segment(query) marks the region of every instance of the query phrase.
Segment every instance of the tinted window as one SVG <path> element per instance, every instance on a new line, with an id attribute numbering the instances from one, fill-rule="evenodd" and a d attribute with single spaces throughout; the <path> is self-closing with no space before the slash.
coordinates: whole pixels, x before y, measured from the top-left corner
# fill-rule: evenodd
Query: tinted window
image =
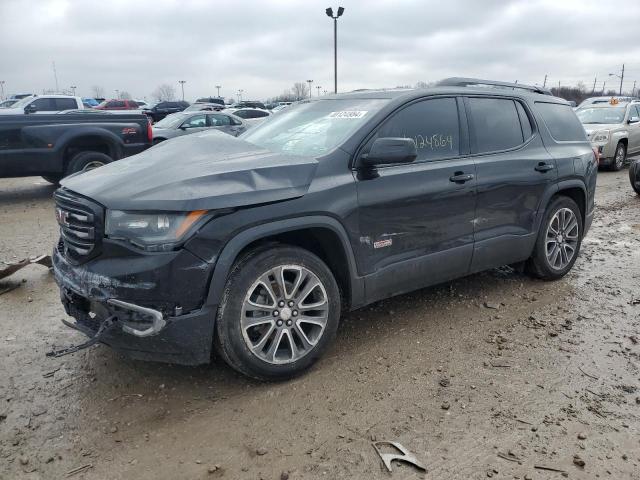
<path id="1" fill-rule="evenodd" d="M 470 110 L 471 133 L 475 141 L 477 153 L 484 153 L 504 150 L 516 147 L 523 143 L 523 134 L 514 100 L 489 98 L 468 98 Z"/>
<path id="2" fill-rule="evenodd" d="M 46 98 L 39 98 L 30 103 L 36 107 L 36 111 L 55 111 L 55 107 L 53 104 L 52 99 Z"/>
<path id="3" fill-rule="evenodd" d="M 77 104 L 75 99 L 69 98 L 57 98 L 53 100 L 55 106 L 55 110 L 68 110 L 77 109 Z"/>
<path id="4" fill-rule="evenodd" d="M 531 122 L 529 117 L 521 103 L 516 101 L 515 103 L 520 119 L 524 139 L 527 140 L 532 136 L 533 132 Z"/>
<path id="5" fill-rule="evenodd" d="M 234 115 L 244 119 L 251 118 L 248 111 L 243 110 L 239 110 L 239 111 L 234 112 Z"/>
<path id="6" fill-rule="evenodd" d="M 393 115 L 378 131 L 370 143 L 376 138 L 395 137 L 412 138 L 416 143 L 418 154 L 417 160 L 430 160 L 454 157 L 459 154 L 459 121 L 456 101 L 453 97 L 427 100 L 412 104 Z"/>
<path id="7" fill-rule="evenodd" d="M 197 115 L 192 117 L 181 125 L 184 127 L 191 128 L 196 128 L 205 127 L 206 125 L 206 120 L 205 115 Z"/>
<path id="8" fill-rule="evenodd" d="M 549 103 L 536 102 L 536 106 L 542 117 L 552 137 L 557 141 L 586 141 L 586 134 L 583 127 L 573 110 L 569 105 Z"/>
<path id="9" fill-rule="evenodd" d="M 640 119 L 640 109 L 638 109 L 638 106 L 632 106 L 629 113 L 629 119 L 632 117 L 639 117 Z"/>
<path id="10" fill-rule="evenodd" d="M 210 122 L 211 126 L 222 126 L 231 125 L 231 119 L 227 115 L 217 114 L 210 114 L 212 115 L 208 115 Z"/>

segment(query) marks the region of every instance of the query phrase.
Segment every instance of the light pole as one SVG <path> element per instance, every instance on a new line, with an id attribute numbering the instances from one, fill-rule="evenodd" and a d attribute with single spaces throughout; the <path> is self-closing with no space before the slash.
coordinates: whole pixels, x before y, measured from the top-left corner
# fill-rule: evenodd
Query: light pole
<path id="1" fill-rule="evenodd" d="M 4 86 L 5 82 L 4 80 L 0 80 L 0 99 L 4 99 Z"/>
<path id="2" fill-rule="evenodd" d="M 631 95 L 632 97 L 635 96 L 636 86 L 636 82 L 638 81 L 634 80 L 633 88 L 632 89 L 632 93 Z"/>
<path id="3" fill-rule="evenodd" d="M 320 91 L 322 87 L 320 86 L 316 86 L 317 92 L 317 96 L 320 97 Z"/>
<path id="4" fill-rule="evenodd" d="M 184 101 L 184 84 L 187 82 L 184 80 L 179 80 L 180 85 L 181 83 L 182 97 L 182 101 Z"/>
<path id="5" fill-rule="evenodd" d="M 76 90 L 76 86 L 70 86 L 70 88 L 72 91 L 72 95 L 75 96 L 76 92 L 75 94 Z"/>
<path id="6" fill-rule="evenodd" d="M 216 85 L 215 87 L 217 90 L 217 97 L 220 98 L 220 89 L 223 87 L 220 85 Z"/>
<path id="7" fill-rule="evenodd" d="M 337 20 L 344 12 L 344 7 L 338 7 L 337 13 L 334 17 L 333 9 L 330 7 L 325 10 L 327 16 L 328 16 L 334 20 L 334 93 L 338 94 L 337 93 Z"/>
<path id="8" fill-rule="evenodd" d="M 624 76 L 624 70 L 625 68 L 624 63 L 622 66 L 621 75 L 620 75 L 613 73 L 609 73 L 609 76 L 614 76 L 620 78 L 620 82 L 619 95 L 622 95 L 622 88 Z"/>
<path id="9" fill-rule="evenodd" d="M 313 80 L 311 79 L 306 80 L 306 81 L 309 85 L 309 97 L 311 100 L 312 94 L 312 86 Z"/>

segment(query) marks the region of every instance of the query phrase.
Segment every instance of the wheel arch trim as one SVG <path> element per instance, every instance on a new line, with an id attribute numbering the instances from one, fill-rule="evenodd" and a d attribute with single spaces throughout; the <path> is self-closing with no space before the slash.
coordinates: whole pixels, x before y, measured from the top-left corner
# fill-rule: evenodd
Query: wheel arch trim
<path id="1" fill-rule="evenodd" d="M 286 219 L 267 223 L 245 229 L 233 237 L 222 249 L 216 261 L 206 301 L 207 305 L 218 305 L 222 297 L 228 276 L 238 256 L 243 249 L 253 242 L 283 233 L 314 228 L 322 228 L 330 230 L 337 235 L 345 254 L 349 275 L 349 283 L 351 295 L 350 308 L 364 304 L 364 281 L 357 273 L 357 267 L 354 254 L 345 229 L 339 221 L 329 216 L 313 215 Z"/>

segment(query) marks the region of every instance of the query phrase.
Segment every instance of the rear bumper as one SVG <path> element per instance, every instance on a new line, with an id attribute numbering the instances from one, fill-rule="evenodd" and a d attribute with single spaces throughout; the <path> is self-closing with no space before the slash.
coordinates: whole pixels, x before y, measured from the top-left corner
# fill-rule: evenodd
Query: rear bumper
<path id="1" fill-rule="evenodd" d="M 98 276 L 87 267 L 71 265 L 58 250 L 54 248 L 53 263 L 55 279 L 60 289 L 60 297 L 66 312 L 76 320 L 75 328 L 88 336 L 94 336 L 103 321 L 111 316 L 117 317 L 117 325 L 103 336 L 101 342 L 132 358 L 143 360 L 189 365 L 205 364 L 210 361 L 214 324 L 217 306 L 205 305 L 183 314 L 179 308 L 167 309 L 167 302 L 157 301 L 163 308 L 157 307 L 147 299 L 153 296 L 153 290 L 145 290 L 145 300 L 131 298 L 135 289 L 130 285 L 123 285 L 116 274 L 112 277 Z M 175 252 L 176 258 L 168 262 L 166 256 L 156 264 L 145 260 L 154 276 L 163 283 L 178 284 L 193 281 L 188 271 L 181 272 L 176 266 L 179 262 L 180 252 Z M 159 290 L 158 298 L 166 299 Z M 145 272 L 136 272 L 143 277 Z M 133 267 L 129 261 L 127 269 Z"/>

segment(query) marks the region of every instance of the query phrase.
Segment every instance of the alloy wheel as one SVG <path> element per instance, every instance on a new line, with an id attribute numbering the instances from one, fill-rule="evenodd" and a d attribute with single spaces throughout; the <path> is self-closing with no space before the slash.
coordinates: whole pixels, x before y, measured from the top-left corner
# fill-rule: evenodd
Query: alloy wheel
<path id="1" fill-rule="evenodd" d="M 625 156 L 625 148 L 623 144 L 620 144 L 616 150 L 615 157 L 614 161 L 615 161 L 616 168 L 620 169 L 623 165 Z"/>
<path id="2" fill-rule="evenodd" d="M 573 211 L 568 208 L 560 208 L 552 217 L 548 225 L 546 233 L 546 256 L 550 266 L 556 270 L 563 270 L 572 261 L 577 249 L 580 234 L 578 221 Z"/>
<path id="3" fill-rule="evenodd" d="M 329 311 L 329 303 L 325 287 L 315 273 L 300 265 L 280 265 L 270 269 L 259 277 L 248 290 L 243 303 L 241 317 L 241 330 L 246 345 L 253 354 L 263 361 L 273 364 L 284 364 L 294 362 L 311 352 L 322 336 L 328 321 Z"/>

